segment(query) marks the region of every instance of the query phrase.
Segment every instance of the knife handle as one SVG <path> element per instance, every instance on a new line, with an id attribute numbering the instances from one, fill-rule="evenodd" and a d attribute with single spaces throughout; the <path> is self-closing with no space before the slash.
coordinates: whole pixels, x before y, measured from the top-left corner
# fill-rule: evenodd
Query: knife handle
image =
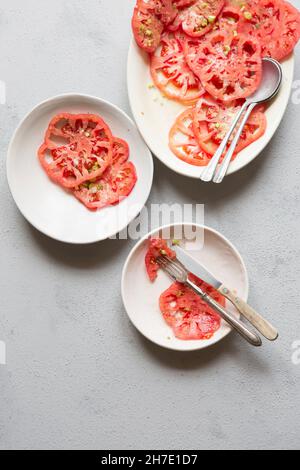
<path id="1" fill-rule="evenodd" d="M 218 290 L 223 296 L 227 298 L 246 319 L 266 338 L 271 341 L 277 340 L 278 336 L 278 332 L 273 326 L 251 307 L 244 301 L 227 288 L 226 286 L 222 285 Z"/>
<path id="2" fill-rule="evenodd" d="M 262 342 L 260 337 L 253 331 L 252 331 L 237 318 L 228 313 L 222 306 L 211 297 L 204 292 L 203 290 L 193 283 L 188 279 L 186 283 L 192 290 L 201 296 L 204 301 L 212 308 L 219 313 L 220 316 L 233 328 L 245 339 L 252 345 L 257 347 L 261 346 Z"/>

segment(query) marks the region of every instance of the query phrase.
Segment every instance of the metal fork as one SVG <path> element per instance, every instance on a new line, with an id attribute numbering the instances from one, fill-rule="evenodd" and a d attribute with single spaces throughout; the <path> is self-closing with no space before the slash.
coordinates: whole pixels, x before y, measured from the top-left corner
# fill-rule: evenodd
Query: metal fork
<path id="1" fill-rule="evenodd" d="M 245 339 L 251 344 L 255 346 L 261 346 L 262 344 L 261 338 L 254 332 L 249 329 L 238 319 L 229 314 L 224 308 L 198 286 L 193 283 L 188 277 L 189 274 L 182 264 L 177 261 L 172 260 L 164 256 L 160 256 L 157 261 L 162 268 L 173 280 L 184 284 L 193 290 L 196 294 L 200 295 L 205 302 L 211 307 L 232 327 Z"/>

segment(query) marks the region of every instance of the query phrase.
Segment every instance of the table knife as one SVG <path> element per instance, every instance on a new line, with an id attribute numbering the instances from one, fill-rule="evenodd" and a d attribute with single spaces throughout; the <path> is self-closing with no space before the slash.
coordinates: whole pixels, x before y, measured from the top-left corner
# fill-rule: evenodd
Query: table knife
<path id="1" fill-rule="evenodd" d="M 209 270 L 193 257 L 185 250 L 179 246 L 176 245 L 171 247 L 175 251 L 177 259 L 187 270 L 215 288 L 217 290 L 234 305 L 239 312 L 266 338 L 271 341 L 278 339 L 278 331 L 266 320 L 250 306 L 220 281 L 216 279 L 214 275 Z"/>

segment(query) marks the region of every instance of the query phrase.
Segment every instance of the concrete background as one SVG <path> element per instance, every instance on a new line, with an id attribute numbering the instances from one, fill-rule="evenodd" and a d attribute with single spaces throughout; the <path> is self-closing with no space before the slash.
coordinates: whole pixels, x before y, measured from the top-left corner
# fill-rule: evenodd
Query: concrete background
<path id="1" fill-rule="evenodd" d="M 207 224 L 219 230 L 233 242 L 243 255 L 249 271 L 251 283 L 250 301 L 278 326 L 281 336 L 276 344 L 265 343 L 261 351 L 250 347 L 233 334 L 215 347 L 192 354 L 182 354 L 162 350 L 143 339 L 130 324 L 122 305 L 120 294 L 121 269 L 134 241 L 108 241 L 91 246 L 75 247 L 60 244 L 38 233 L 24 220 L 15 206 L 8 189 L 5 174 L 5 161 L 8 143 L 20 119 L 38 102 L 61 92 L 77 91 L 97 95 L 115 103 L 130 114 L 126 88 L 126 58 L 130 34 L 130 20 L 134 0 L 112 0 L 0 0 L 0 78 L 7 85 L 7 103 L 0 106 L 0 241 L 1 245 L 0 316 L 0 337 L 7 345 L 7 366 L 0 366 L 0 448 L 7 449 L 97 448 L 102 449 L 198 449 L 299 448 L 300 428 L 300 366 L 292 363 L 292 342 L 300 340 L 299 197 L 299 129 L 300 119 L 297 92 L 291 100 L 278 132 L 260 157 L 243 171 L 229 178 L 220 186 L 205 186 L 172 173 L 159 162 L 155 160 L 155 178 L 149 204 L 158 202 L 205 203 Z M 295 80 L 300 77 L 300 53 L 297 49 Z"/>

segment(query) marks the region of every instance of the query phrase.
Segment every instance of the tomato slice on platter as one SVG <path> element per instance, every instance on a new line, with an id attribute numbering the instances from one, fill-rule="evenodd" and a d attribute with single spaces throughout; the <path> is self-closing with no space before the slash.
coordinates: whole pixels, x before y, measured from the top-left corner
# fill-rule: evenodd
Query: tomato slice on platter
<path id="1" fill-rule="evenodd" d="M 300 14 L 298 10 L 289 3 L 282 0 L 227 0 L 228 5 L 224 9 L 221 15 L 222 18 L 226 9 L 228 14 L 232 8 L 232 19 L 238 20 L 237 29 L 240 32 L 258 39 L 261 45 L 261 53 L 262 57 L 269 56 L 280 61 L 285 57 L 290 54 L 298 41 L 300 37 Z"/>
<path id="2" fill-rule="evenodd" d="M 247 34 L 254 36 L 261 42 L 262 48 L 262 56 L 269 56 L 277 60 L 281 60 L 292 52 L 300 37 L 300 14 L 298 10 L 290 4 L 281 0 L 250 0 L 248 11 L 244 13 L 243 22 L 239 28 Z"/>
<path id="3" fill-rule="evenodd" d="M 161 21 L 157 17 L 153 11 L 145 9 L 142 9 L 137 6 L 134 10 L 132 21 L 132 28 L 135 39 L 138 46 L 147 52 L 150 53 L 154 52 L 158 46 L 160 42 L 160 38 L 163 31 L 164 27 Z"/>
<path id="4" fill-rule="evenodd" d="M 204 302 L 200 296 L 195 293 L 188 287 L 175 281 L 167 290 L 161 294 L 159 301 L 160 309 L 167 324 L 172 328 L 175 335 L 178 339 L 185 340 L 202 340 L 211 338 L 216 331 L 220 328 L 221 320 L 217 313 Z M 225 306 L 225 300 L 223 296 L 213 288 L 195 276 L 190 274 L 190 280 L 200 287 L 216 300 L 220 305 Z"/>
<path id="5" fill-rule="evenodd" d="M 137 6 L 140 10 L 153 12 L 160 20 L 163 24 L 167 25 L 172 22 L 175 18 L 177 14 L 177 9 L 176 2 L 172 0 L 137 0 Z"/>
<path id="6" fill-rule="evenodd" d="M 162 34 L 160 45 L 151 57 L 151 74 L 156 87 L 167 97 L 171 99 L 176 100 L 184 104 L 194 104 L 204 92 L 203 88 L 198 77 L 192 71 L 189 67 L 186 61 L 183 48 L 184 34 L 179 32 L 174 33 L 167 31 Z"/>
<path id="7" fill-rule="evenodd" d="M 137 0 L 132 20 L 132 28 L 135 39 L 139 47 L 149 53 L 153 53 L 159 45 L 161 35 L 165 26 L 173 22 L 177 15 L 178 10 L 177 9 L 176 3 L 171 0 Z"/>
<path id="8" fill-rule="evenodd" d="M 229 129 L 235 116 L 239 111 L 243 103 L 242 99 L 231 103 L 227 104 L 215 100 L 207 94 L 199 100 L 195 108 L 193 126 L 194 132 L 201 149 L 213 156 Z M 246 124 L 240 138 L 233 158 L 235 158 L 236 154 L 256 140 L 264 134 L 266 127 L 266 119 L 263 106 L 257 106 L 253 111 Z M 234 132 L 229 141 L 228 148 L 234 137 Z"/>
<path id="9" fill-rule="evenodd" d="M 293 6 L 287 2 L 283 2 L 281 9 L 282 20 L 281 24 L 282 24 L 281 34 L 276 41 L 272 41 L 264 45 L 263 50 L 266 54 L 280 61 L 291 53 L 298 42 L 300 38 L 300 12 Z"/>
<path id="10" fill-rule="evenodd" d="M 50 178 L 65 188 L 72 188 L 86 181 L 100 176 L 110 164 L 112 159 L 112 135 L 110 130 L 106 123 L 97 115 L 83 114 L 74 115 L 67 113 L 61 113 L 53 118 L 50 123 L 46 132 L 44 144 L 39 149 L 38 154 L 40 162 Z"/>
<path id="11" fill-rule="evenodd" d="M 243 15 L 240 7 L 235 5 L 231 1 L 226 0 L 225 6 L 218 17 L 214 27 L 215 30 L 220 29 L 230 31 L 228 32 L 238 31 L 240 24 L 242 21 Z"/>
<path id="12" fill-rule="evenodd" d="M 184 8 L 190 6 L 198 1 L 199 0 L 173 0 L 173 4 L 179 9 Z"/>
<path id="13" fill-rule="evenodd" d="M 176 258 L 175 252 L 171 249 L 169 247 L 165 239 L 157 238 L 150 238 L 148 241 L 148 249 L 145 258 L 145 264 L 147 273 L 149 278 L 151 282 L 154 282 L 157 277 L 157 274 L 160 267 L 156 259 L 161 256 L 167 256 L 172 259 Z"/>
<path id="14" fill-rule="evenodd" d="M 262 71 L 261 50 L 260 44 L 256 38 L 247 36 L 241 33 L 233 32 L 222 30 L 210 32 L 204 37 L 197 40 L 186 40 L 184 47 L 185 53 L 189 66 L 199 78 L 205 90 L 215 98 L 225 102 L 232 101 L 236 99 L 245 98 L 252 94 L 258 87 L 260 83 Z"/>
<path id="15" fill-rule="evenodd" d="M 195 136 L 193 128 L 194 114 L 194 108 L 189 108 L 179 115 L 169 133 L 169 146 L 172 152 L 180 159 L 189 164 L 197 166 L 206 166 L 210 160 L 211 156 L 204 151 L 200 146 Z"/>
<path id="16" fill-rule="evenodd" d="M 186 8 L 179 13 L 170 28 L 173 30 L 179 29 L 180 25 L 185 33 L 192 37 L 200 37 L 204 35 L 213 28 L 214 24 L 224 5 L 224 0 L 197 0 L 195 4 L 194 2 L 190 7 Z"/>
<path id="17" fill-rule="evenodd" d="M 132 163 L 127 161 L 129 156 L 129 148 L 127 143 L 121 139 L 114 138 L 113 147 L 113 153 L 112 164 L 100 178 L 93 179 L 78 186 L 74 191 L 75 197 L 83 203 L 89 210 L 96 210 L 107 206 L 114 205 L 119 203 L 130 194 L 136 184 L 137 178 L 135 167 Z"/>

